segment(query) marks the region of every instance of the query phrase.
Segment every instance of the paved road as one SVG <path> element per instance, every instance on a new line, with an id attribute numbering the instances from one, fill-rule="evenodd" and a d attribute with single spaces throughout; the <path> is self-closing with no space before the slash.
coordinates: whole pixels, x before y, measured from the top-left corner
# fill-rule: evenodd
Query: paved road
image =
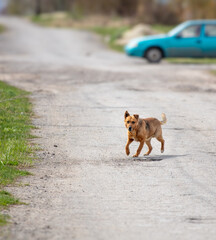
<path id="1" fill-rule="evenodd" d="M 216 234 L 216 146 L 216 129 L 215 125 L 216 109 L 216 78 L 207 72 L 215 66 L 199 65 L 172 65 L 165 62 L 159 65 L 150 65 L 141 60 L 128 58 L 122 54 L 107 50 L 96 36 L 86 32 L 60 29 L 47 29 L 36 26 L 22 19 L 1 17 L 0 22 L 8 26 L 8 31 L 0 37 L 0 78 L 12 84 L 31 91 L 36 117 L 33 123 L 40 128 L 34 133 L 41 137 L 35 141 L 44 149 L 39 154 L 39 159 L 31 170 L 35 175 L 22 179 L 23 187 L 9 187 L 8 189 L 29 205 L 15 206 L 6 211 L 12 218 L 12 224 L 2 231 L 2 239 L 50 239 L 54 240 L 71 239 L 117 239 L 214 239 Z M 165 142 L 165 154 L 160 154 L 160 143 L 153 141 L 153 151 L 149 157 L 132 158 L 125 155 L 124 148 L 127 136 L 123 121 L 124 110 L 146 117 L 152 116 L 160 118 L 162 111 L 167 114 L 168 122 L 163 127 Z M 131 153 L 136 152 L 137 142 L 131 145 Z"/>

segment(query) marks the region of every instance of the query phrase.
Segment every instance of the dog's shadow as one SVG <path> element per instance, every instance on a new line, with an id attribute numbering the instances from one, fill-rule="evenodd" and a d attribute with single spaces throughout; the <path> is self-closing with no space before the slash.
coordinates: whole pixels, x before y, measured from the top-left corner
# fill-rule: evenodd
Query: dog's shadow
<path id="1" fill-rule="evenodd" d="M 161 161 L 172 158 L 175 158 L 187 156 L 188 155 L 160 155 L 158 156 L 149 156 L 137 157 L 131 158 L 134 160 L 132 161 L 147 162 L 154 162 Z"/>

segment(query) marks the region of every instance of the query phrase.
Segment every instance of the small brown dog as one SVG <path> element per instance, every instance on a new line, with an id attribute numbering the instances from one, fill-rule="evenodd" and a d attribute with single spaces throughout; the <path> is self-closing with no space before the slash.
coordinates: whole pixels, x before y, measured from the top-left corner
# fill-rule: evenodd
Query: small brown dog
<path id="1" fill-rule="evenodd" d="M 130 116 L 130 115 L 127 110 L 124 115 L 125 121 L 125 125 L 128 130 L 128 140 L 125 148 L 127 156 L 128 155 L 130 154 L 129 146 L 134 140 L 140 142 L 140 144 L 135 155 L 132 157 L 138 157 L 144 145 L 144 143 L 146 143 L 149 149 L 147 153 L 144 155 L 148 155 L 151 153 L 152 149 L 151 142 L 151 138 L 155 138 L 159 141 L 161 142 L 161 153 L 165 152 L 164 151 L 164 142 L 165 142 L 162 136 L 162 130 L 161 125 L 165 124 L 167 120 L 165 115 L 163 112 L 162 117 L 162 121 L 157 120 L 159 119 L 153 118 L 149 118 L 141 119 L 137 114 Z"/>

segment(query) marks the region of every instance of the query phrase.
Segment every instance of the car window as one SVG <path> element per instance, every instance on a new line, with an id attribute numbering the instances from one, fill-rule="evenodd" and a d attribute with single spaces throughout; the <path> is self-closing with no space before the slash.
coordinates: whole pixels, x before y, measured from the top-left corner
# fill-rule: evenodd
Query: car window
<path id="1" fill-rule="evenodd" d="M 209 25 L 206 25 L 205 28 L 205 36 L 210 37 L 216 37 L 216 23 L 215 25 L 213 24 Z"/>
<path id="2" fill-rule="evenodd" d="M 201 25 L 192 25 L 194 26 L 190 26 L 181 31 L 178 35 L 183 38 L 187 38 L 198 37 L 200 36 Z"/>
<path id="3" fill-rule="evenodd" d="M 183 28 L 184 30 L 185 23 L 183 23 L 179 25 L 175 27 L 175 28 L 168 32 L 168 34 L 169 36 L 173 36 L 180 32 Z"/>

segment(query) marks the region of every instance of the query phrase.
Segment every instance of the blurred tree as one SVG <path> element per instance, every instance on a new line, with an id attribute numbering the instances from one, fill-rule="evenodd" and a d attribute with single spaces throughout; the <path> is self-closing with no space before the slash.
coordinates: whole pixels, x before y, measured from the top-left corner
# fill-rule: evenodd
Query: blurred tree
<path id="1" fill-rule="evenodd" d="M 136 15 L 139 21 L 144 21 L 148 23 L 152 23 L 153 21 L 153 10 L 155 2 L 155 0 L 150 1 L 148 0 L 138 0 L 136 10 Z"/>
<path id="2" fill-rule="evenodd" d="M 11 13 L 19 14 L 32 13 L 39 14 L 43 12 L 64 11 L 79 12 L 78 15 L 83 14 L 101 14 L 133 17 L 140 21 L 148 23 L 155 23 L 174 24 L 181 21 L 188 19 L 205 18 L 216 18 L 216 0 L 10 0 L 10 4 L 9 9 Z"/>
<path id="3" fill-rule="evenodd" d="M 181 21 L 191 19 L 199 19 L 216 18 L 216 0 L 173 0 L 172 2 L 172 6 L 175 10 Z"/>
<path id="4" fill-rule="evenodd" d="M 35 13 L 35 15 L 40 15 L 41 13 L 41 0 L 36 0 Z"/>
<path id="5" fill-rule="evenodd" d="M 179 16 L 175 10 L 170 3 L 165 4 L 163 3 L 158 2 L 154 7 L 153 10 L 153 18 L 152 22 L 157 23 L 171 25 L 177 24 L 179 21 Z M 178 11 L 180 10 L 179 8 Z"/>
<path id="6" fill-rule="evenodd" d="M 9 3 L 8 8 L 8 12 L 14 14 L 18 14 L 18 15 L 22 14 L 31 13 L 35 11 L 35 3 L 34 1 L 26 0 L 10 0 Z"/>
<path id="7" fill-rule="evenodd" d="M 139 21 L 142 21 L 148 23 L 152 23 L 171 24 L 176 24 L 179 20 L 175 10 L 170 3 L 170 1 L 166 1 L 152 0 L 151 1 L 147 0 L 138 0 L 136 12 L 136 15 Z"/>

